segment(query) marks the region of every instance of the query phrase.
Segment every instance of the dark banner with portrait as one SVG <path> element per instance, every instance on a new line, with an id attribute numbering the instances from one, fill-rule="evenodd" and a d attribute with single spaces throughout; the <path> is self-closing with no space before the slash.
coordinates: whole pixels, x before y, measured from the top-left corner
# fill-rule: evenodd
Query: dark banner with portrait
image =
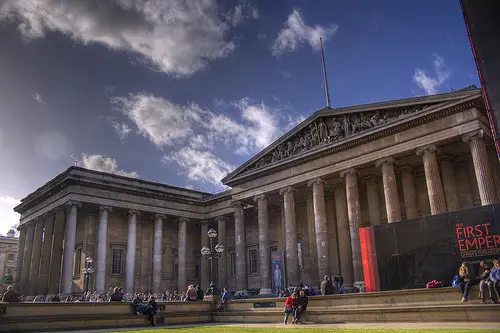
<path id="1" fill-rule="evenodd" d="M 285 256 L 284 251 L 272 251 L 271 255 L 272 287 L 273 291 L 277 291 L 285 288 L 286 284 L 285 275 L 286 275 L 285 270 Z"/>
<path id="2" fill-rule="evenodd" d="M 380 290 L 391 290 L 421 288 L 425 288 L 426 283 L 432 280 L 441 280 L 446 286 L 450 284 L 460 265 L 464 260 L 475 266 L 481 260 L 491 260 L 500 257 L 500 204 L 487 206 L 479 207 L 443 214 L 426 216 L 416 219 L 370 227 L 369 234 L 373 241 L 364 241 L 365 246 L 371 246 L 371 250 L 366 247 L 365 256 L 376 255 L 376 261 L 372 258 L 366 258 L 367 262 L 376 262 L 377 267 L 366 266 L 367 273 L 378 271 Z"/>

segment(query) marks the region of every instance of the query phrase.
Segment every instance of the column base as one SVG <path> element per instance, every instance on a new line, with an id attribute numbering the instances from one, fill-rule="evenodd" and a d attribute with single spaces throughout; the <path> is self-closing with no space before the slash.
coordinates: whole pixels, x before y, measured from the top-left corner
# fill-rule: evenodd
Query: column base
<path id="1" fill-rule="evenodd" d="M 363 281 L 355 281 L 354 284 L 354 289 L 355 287 L 358 291 L 357 292 L 365 293 L 364 292 L 366 291 L 365 286 L 365 282 Z"/>
<path id="2" fill-rule="evenodd" d="M 273 290 L 269 288 L 261 288 L 259 292 L 259 295 L 270 295 L 274 294 Z"/>
<path id="3" fill-rule="evenodd" d="M 237 299 L 238 295 L 242 296 L 244 296 L 239 299 L 246 298 L 247 298 L 248 292 L 247 290 L 243 289 L 240 290 L 237 290 L 234 295 L 235 296 L 237 296 L 233 298 Z"/>
<path id="4" fill-rule="evenodd" d="M 343 284 L 345 285 L 343 285 L 344 291 L 344 293 L 353 293 L 353 285 L 348 284 L 350 285 Z"/>

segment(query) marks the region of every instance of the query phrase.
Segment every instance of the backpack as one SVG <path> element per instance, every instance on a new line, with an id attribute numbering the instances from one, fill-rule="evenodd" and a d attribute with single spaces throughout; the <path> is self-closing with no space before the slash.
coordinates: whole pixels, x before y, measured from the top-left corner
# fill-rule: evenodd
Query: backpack
<path id="1" fill-rule="evenodd" d="M 426 288 L 437 288 L 442 286 L 441 282 L 435 281 L 437 280 L 433 280 L 431 281 L 426 284 Z"/>

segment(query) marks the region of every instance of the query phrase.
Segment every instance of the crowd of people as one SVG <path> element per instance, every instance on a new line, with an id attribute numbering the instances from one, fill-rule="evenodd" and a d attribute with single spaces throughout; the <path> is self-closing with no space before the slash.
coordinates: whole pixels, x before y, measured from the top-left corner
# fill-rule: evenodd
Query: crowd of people
<path id="1" fill-rule="evenodd" d="M 459 271 L 454 284 L 458 287 L 464 303 L 469 301 L 469 295 L 471 288 L 475 285 L 479 285 L 479 291 L 481 302 L 483 305 L 486 301 L 486 289 L 488 289 L 489 296 L 492 303 L 497 304 L 500 300 L 500 260 L 494 260 L 491 269 L 486 262 L 482 261 L 479 264 L 479 272 L 475 273 L 474 267 L 465 262 L 460 266 Z"/>

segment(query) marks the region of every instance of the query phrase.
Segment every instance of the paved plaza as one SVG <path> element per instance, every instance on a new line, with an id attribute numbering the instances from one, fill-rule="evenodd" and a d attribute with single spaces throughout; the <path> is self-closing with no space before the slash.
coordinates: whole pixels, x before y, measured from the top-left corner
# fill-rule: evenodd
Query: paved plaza
<path id="1" fill-rule="evenodd" d="M 285 325 L 281 323 L 272 324 L 268 323 L 264 324 L 241 324 L 237 323 L 231 324 L 219 324 L 215 323 L 211 324 L 193 325 L 177 325 L 165 327 L 159 327 L 153 328 L 150 326 L 137 328 L 109 329 L 83 330 L 73 330 L 64 332 L 79 333 L 121 332 L 146 331 L 151 331 L 154 329 L 160 332 L 179 329 L 194 328 L 212 328 L 216 327 L 225 328 L 261 328 L 263 332 L 273 328 L 300 329 L 308 328 L 306 329 L 317 328 L 335 330 L 348 330 L 361 330 L 360 333 L 365 329 L 369 332 L 372 330 L 388 330 L 398 332 L 401 330 L 413 329 L 418 330 L 422 329 L 441 330 L 448 332 L 451 330 L 476 330 L 487 331 L 491 333 L 496 332 L 500 332 L 500 322 L 481 323 L 461 322 L 450 322 L 420 323 L 410 322 L 388 323 L 348 323 L 326 324 L 314 324 L 292 325 Z M 189 330 L 181 330 L 185 333 L 189 333 Z M 226 330 L 218 330 L 218 332 L 223 332 Z"/>

